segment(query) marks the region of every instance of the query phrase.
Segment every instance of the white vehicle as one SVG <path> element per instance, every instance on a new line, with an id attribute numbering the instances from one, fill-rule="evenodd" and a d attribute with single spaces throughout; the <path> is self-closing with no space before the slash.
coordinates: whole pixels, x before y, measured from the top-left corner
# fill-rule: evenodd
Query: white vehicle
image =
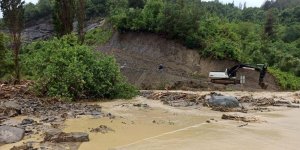
<path id="1" fill-rule="evenodd" d="M 240 80 L 237 80 L 236 78 L 236 74 L 239 69 L 246 69 L 250 70 L 257 71 L 260 73 L 259 80 L 259 85 L 264 89 L 268 88 L 267 87 L 267 84 L 264 83 L 264 78 L 267 71 L 267 66 L 265 65 L 260 65 L 262 64 L 256 65 L 259 67 L 254 67 L 249 65 L 241 64 L 240 64 L 228 69 L 227 68 L 224 72 L 214 71 L 209 73 L 209 78 L 212 83 L 223 84 L 227 85 L 228 84 L 240 84 Z"/>
<path id="2" fill-rule="evenodd" d="M 226 68 L 225 72 L 218 72 L 220 71 L 216 72 L 218 71 L 214 72 L 210 72 L 209 74 L 209 78 L 212 79 L 228 79 L 229 77 L 227 73 L 227 69 Z"/>

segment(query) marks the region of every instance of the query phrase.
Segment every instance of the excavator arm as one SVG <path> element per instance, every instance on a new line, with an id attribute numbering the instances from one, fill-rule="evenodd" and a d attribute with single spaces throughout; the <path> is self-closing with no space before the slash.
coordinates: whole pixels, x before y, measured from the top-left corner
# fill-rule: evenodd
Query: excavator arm
<path id="1" fill-rule="evenodd" d="M 260 73 L 259 78 L 259 84 L 261 87 L 261 88 L 265 89 L 269 86 L 265 83 L 264 82 L 264 78 L 267 72 L 267 66 L 265 65 L 259 65 L 262 67 L 257 67 L 245 64 L 241 64 L 237 65 L 233 67 L 228 70 L 227 71 L 227 76 L 228 74 L 229 78 L 236 77 L 236 74 L 238 70 L 242 68 L 243 69 L 247 69 L 256 71 Z"/>
<path id="2" fill-rule="evenodd" d="M 240 83 L 240 81 L 236 79 L 237 73 L 239 69 L 246 69 L 255 71 L 259 72 L 259 84 L 261 88 L 265 89 L 269 86 L 268 85 L 264 83 L 264 78 L 267 72 L 267 66 L 265 65 L 261 65 L 253 66 L 245 64 L 240 64 L 228 69 L 226 69 L 225 72 L 211 72 L 209 73 L 209 77 L 212 83 L 223 84 L 227 85 L 228 84 L 236 84 Z"/>

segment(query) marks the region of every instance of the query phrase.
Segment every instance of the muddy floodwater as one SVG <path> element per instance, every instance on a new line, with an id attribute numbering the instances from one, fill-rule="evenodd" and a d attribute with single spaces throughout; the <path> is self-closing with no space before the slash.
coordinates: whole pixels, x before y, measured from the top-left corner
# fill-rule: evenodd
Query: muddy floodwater
<path id="1" fill-rule="evenodd" d="M 248 111 L 247 113 L 237 112 L 226 112 L 214 111 L 207 107 L 201 105 L 184 107 L 174 107 L 165 104 L 159 100 L 147 99 L 143 97 L 138 97 L 131 100 L 119 100 L 107 102 L 95 102 L 86 104 L 92 105 L 96 104 L 102 107 L 101 112 L 107 116 L 80 115 L 72 119 L 66 119 L 60 128 L 66 133 L 77 132 L 89 133 L 89 142 L 78 143 L 72 148 L 64 148 L 67 149 L 92 150 L 165 150 L 218 150 L 222 149 L 231 150 L 239 149 L 246 150 L 300 150 L 300 109 L 298 108 L 267 106 L 267 109 L 259 109 L 259 111 Z M 291 93 L 287 92 L 283 93 L 267 92 L 256 93 L 242 92 L 222 92 L 222 94 L 239 97 L 250 95 L 254 98 L 269 98 L 286 99 L 292 101 L 299 100 L 299 94 Z M 226 120 L 222 119 L 222 114 L 231 115 L 244 115 L 258 118 L 258 121 L 253 122 L 249 122 L 233 120 Z M 9 144 L 0 146 L 1 150 L 5 150 L 28 141 L 34 141 L 39 142 L 43 141 L 43 136 L 33 136 L 14 144 Z M 210 92 L 189 92 L 193 94 L 206 94 Z M 21 120 L 25 117 L 17 117 L 16 120 Z M 101 130 L 94 130 L 99 126 Z"/>
<path id="2" fill-rule="evenodd" d="M 272 150 L 276 149 L 281 150 L 283 149 L 296 150 L 300 149 L 300 109 L 292 109 L 282 108 L 269 112 L 264 112 L 252 114 L 260 118 L 263 122 L 255 123 L 250 123 L 243 127 L 237 127 L 246 123 L 241 122 L 222 120 L 220 116 L 224 113 L 212 111 L 206 108 L 199 109 L 183 108 L 176 108 L 164 105 L 157 101 L 152 101 L 139 97 L 134 100 L 126 101 L 119 101 L 100 103 L 104 110 L 117 116 L 115 119 L 98 119 L 86 117 L 78 119 L 66 120 L 65 132 L 88 132 L 90 128 L 94 128 L 100 125 L 105 125 L 115 130 L 105 134 L 95 133 L 90 133 L 90 142 L 84 143 L 78 148 L 82 150 L 94 149 L 113 150 L 139 150 L 143 149 L 156 150 L 176 150 L 221 149 L 244 149 L 254 150 L 252 149 Z M 133 107 L 130 103 L 138 103 L 147 104 L 151 107 L 147 108 Z M 207 120 L 210 120 L 208 124 Z"/>

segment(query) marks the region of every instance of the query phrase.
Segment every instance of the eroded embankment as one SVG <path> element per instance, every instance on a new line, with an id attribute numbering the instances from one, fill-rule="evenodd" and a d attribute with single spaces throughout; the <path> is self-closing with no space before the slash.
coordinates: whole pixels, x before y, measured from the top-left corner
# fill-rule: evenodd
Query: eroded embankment
<path id="1" fill-rule="evenodd" d="M 147 33 L 134 33 L 130 32 L 128 33 L 115 33 L 108 43 L 98 48 L 98 50 L 102 51 L 108 54 L 114 55 L 121 67 L 123 74 L 127 77 L 129 82 L 137 86 L 142 89 L 163 89 L 167 88 L 172 89 L 186 89 L 190 90 L 197 89 L 209 90 L 207 89 L 219 90 L 226 89 L 226 87 L 218 85 L 213 85 L 208 82 L 208 73 L 211 71 L 225 71 L 226 68 L 231 68 L 237 63 L 233 61 L 223 60 L 217 60 L 206 58 L 201 58 L 197 50 L 188 49 L 175 41 L 169 40 L 155 34 Z M 258 72 L 246 70 L 239 71 L 239 75 L 246 75 L 246 83 L 243 88 L 246 90 L 259 90 L 260 88 L 258 84 L 259 74 Z M 265 80 L 269 85 L 269 90 L 277 90 L 278 88 L 274 79 L 271 75 L 267 74 Z M 235 86 L 227 86 L 227 89 L 236 90 L 242 90 L 240 85 Z M 163 71 L 159 71 L 158 68 L 161 63 L 164 67 Z M 256 62 L 260 64 L 264 62 Z"/>

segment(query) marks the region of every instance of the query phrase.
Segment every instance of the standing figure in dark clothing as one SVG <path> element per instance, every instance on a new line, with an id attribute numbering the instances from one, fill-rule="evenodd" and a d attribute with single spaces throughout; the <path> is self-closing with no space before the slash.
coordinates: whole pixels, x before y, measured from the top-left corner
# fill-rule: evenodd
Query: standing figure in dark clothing
<path id="1" fill-rule="evenodd" d="M 160 64 L 158 68 L 160 73 L 161 72 L 162 72 L 164 68 L 163 64 Z"/>

